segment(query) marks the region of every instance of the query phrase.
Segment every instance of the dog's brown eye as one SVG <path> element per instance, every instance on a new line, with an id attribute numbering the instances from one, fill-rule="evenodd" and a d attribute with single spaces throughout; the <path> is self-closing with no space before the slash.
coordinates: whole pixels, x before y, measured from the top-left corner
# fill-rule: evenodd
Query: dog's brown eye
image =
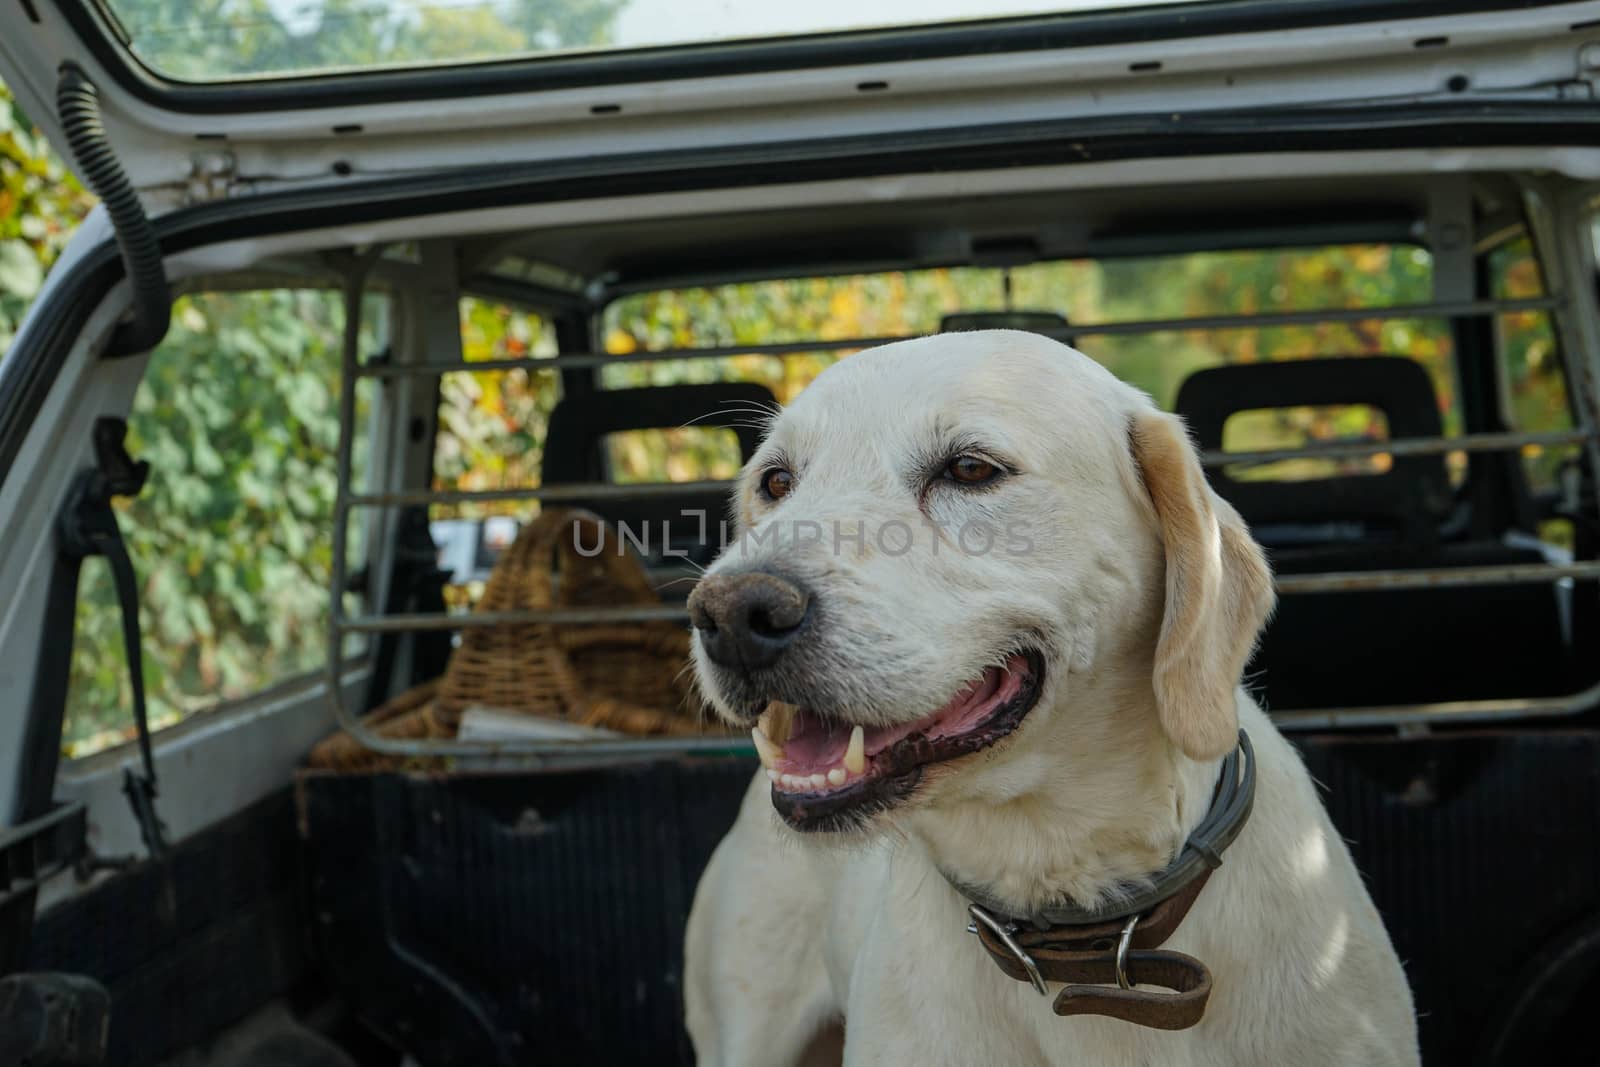
<path id="1" fill-rule="evenodd" d="M 945 476 L 959 483 L 971 485 L 983 484 L 993 479 L 1000 472 L 994 464 L 975 456 L 961 455 L 951 460 L 945 471 Z"/>
<path id="2" fill-rule="evenodd" d="M 770 499 L 777 500 L 787 495 L 793 488 L 794 477 L 791 471 L 781 468 L 772 468 L 763 476 L 762 485 L 763 490 Z"/>

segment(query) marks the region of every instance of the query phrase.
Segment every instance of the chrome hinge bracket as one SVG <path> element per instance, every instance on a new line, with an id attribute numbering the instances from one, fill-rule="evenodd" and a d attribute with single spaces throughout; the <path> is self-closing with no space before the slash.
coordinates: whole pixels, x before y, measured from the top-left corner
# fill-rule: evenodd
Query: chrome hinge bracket
<path id="1" fill-rule="evenodd" d="M 191 158 L 191 166 L 186 192 L 186 199 L 190 204 L 227 199 L 238 180 L 237 160 L 233 152 L 227 149 L 216 149 L 195 153 Z"/>

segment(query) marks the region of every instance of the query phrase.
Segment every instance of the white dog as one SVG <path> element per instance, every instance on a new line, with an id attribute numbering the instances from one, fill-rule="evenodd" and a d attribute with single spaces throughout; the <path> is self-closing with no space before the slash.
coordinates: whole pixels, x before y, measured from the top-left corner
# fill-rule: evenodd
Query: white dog
<path id="1" fill-rule="evenodd" d="M 780 417 L 741 477 L 736 506 L 741 532 L 691 597 L 697 678 L 721 716 L 754 730 L 764 765 L 699 885 L 686 937 L 686 1021 L 702 1064 L 739 1067 L 839 1060 L 848 1064 L 1295 1067 L 1418 1063 L 1413 1001 L 1380 919 L 1299 758 L 1238 683 L 1272 600 L 1270 572 L 1239 516 L 1211 492 L 1181 422 L 1074 350 L 1026 332 L 971 332 L 898 343 L 859 354 L 828 370 Z M 1194 902 L 1156 952 L 1141 956 L 1139 927 L 1175 862 L 1213 849 L 1190 835 L 1242 791 L 1247 764 L 1254 772 L 1254 808 L 1207 882 L 1182 881 Z M 1094 909 L 1124 930 L 1127 907 L 1138 908 L 1132 934 L 1078 946 L 1096 978 L 1034 990 L 1019 955 L 1043 967 L 1052 936 L 1026 921 Z M 1228 782 L 1220 778 L 1242 730 L 1254 747 Z"/>

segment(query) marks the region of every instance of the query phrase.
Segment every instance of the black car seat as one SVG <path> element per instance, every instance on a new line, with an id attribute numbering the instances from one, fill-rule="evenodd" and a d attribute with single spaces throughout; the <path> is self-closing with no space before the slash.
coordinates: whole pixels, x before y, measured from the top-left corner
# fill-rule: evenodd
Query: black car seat
<path id="1" fill-rule="evenodd" d="M 1284 710 L 1557 695 L 1580 688 L 1573 648 L 1572 589 L 1549 583 L 1284 595 L 1249 668 L 1269 708 Z M 1217 492 L 1235 505 L 1266 547 L 1276 573 L 1371 572 L 1543 562 L 1547 556 L 1535 545 L 1497 541 L 1443 541 L 1439 529 L 1452 504 L 1444 456 L 1395 457 L 1388 471 L 1299 481 L 1240 480 L 1221 467 L 1207 471 Z M 1423 367 L 1400 357 L 1347 357 L 1233 365 L 1199 371 L 1183 383 L 1175 406 L 1203 450 L 1222 450 L 1223 426 L 1236 412 L 1304 406 L 1367 405 L 1383 412 L 1392 438 L 1439 436 L 1442 428 L 1436 394 Z"/>
<path id="2" fill-rule="evenodd" d="M 674 428 L 686 425 L 727 429 L 737 435 L 742 463 L 752 456 L 762 437 L 751 409 L 778 410 L 775 396 L 766 387 L 752 383 L 713 383 L 596 391 L 560 399 L 550 414 L 542 463 L 543 486 L 609 482 L 604 447 L 607 436 L 625 431 Z M 601 497 L 562 501 L 564 505 L 586 508 L 627 528 L 638 541 L 629 544 L 636 549 L 648 530 L 647 562 L 658 563 L 684 552 L 695 563 L 708 564 L 719 549 L 719 526 L 728 516 L 728 494 L 717 491 L 684 495 L 624 498 Z"/>

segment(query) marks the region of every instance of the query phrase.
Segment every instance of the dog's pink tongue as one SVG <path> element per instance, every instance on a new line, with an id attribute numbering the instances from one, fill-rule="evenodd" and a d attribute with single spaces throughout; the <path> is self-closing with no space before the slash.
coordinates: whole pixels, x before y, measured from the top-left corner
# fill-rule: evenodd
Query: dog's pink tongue
<path id="1" fill-rule="evenodd" d="M 783 744 L 785 763 L 801 770 L 819 768 L 825 771 L 841 762 L 849 741 L 851 726 L 835 720 L 824 719 L 803 708 L 794 715 L 790 736 Z"/>
<path id="2" fill-rule="evenodd" d="M 1021 688 L 1027 663 L 1023 657 L 1017 655 L 1003 668 L 990 668 L 979 682 L 941 711 L 929 733 L 930 738 L 957 736 L 976 728 L 998 708 L 1012 700 Z"/>
<path id="3" fill-rule="evenodd" d="M 925 733 L 931 739 L 958 736 L 977 727 L 999 707 L 1012 699 L 1020 689 L 1027 669 L 1026 658 L 1017 655 L 1003 667 L 990 668 L 954 696 L 945 706 L 917 721 L 886 727 L 868 727 L 864 729 L 865 754 L 872 757 L 912 734 Z M 821 717 L 802 707 L 795 714 L 788 738 L 784 741 L 781 770 L 803 774 L 826 771 L 843 761 L 853 727 L 838 720 Z"/>
<path id="4" fill-rule="evenodd" d="M 865 747 L 867 755 L 874 755 L 915 733 L 925 732 L 930 739 L 958 736 L 976 727 L 1001 705 L 1014 697 L 1020 688 L 1027 667 L 1025 658 L 1019 655 L 1012 658 L 1004 668 L 990 668 L 959 692 L 942 708 L 916 722 L 883 728 L 874 728 L 866 730 Z"/>

